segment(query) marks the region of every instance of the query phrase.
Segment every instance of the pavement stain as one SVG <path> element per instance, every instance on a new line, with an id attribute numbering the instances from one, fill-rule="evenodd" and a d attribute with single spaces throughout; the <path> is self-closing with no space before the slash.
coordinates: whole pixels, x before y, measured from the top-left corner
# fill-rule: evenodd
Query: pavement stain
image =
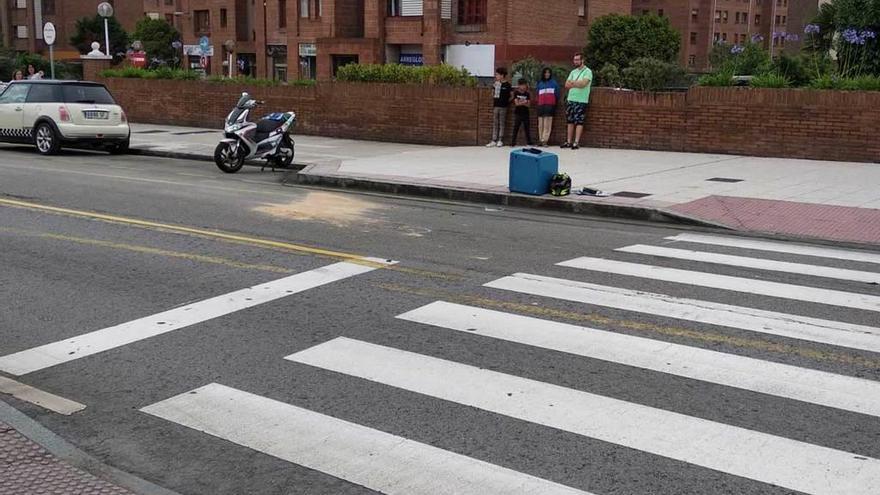
<path id="1" fill-rule="evenodd" d="M 317 221 L 327 223 L 339 227 L 348 227 L 354 224 L 372 224 L 382 222 L 382 218 L 372 215 L 377 211 L 382 209 L 382 205 L 354 196 L 320 191 L 310 191 L 304 196 L 287 203 L 270 203 L 254 208 L 255 212 L 266 214 L 275 218 L 305 221 Z"/>

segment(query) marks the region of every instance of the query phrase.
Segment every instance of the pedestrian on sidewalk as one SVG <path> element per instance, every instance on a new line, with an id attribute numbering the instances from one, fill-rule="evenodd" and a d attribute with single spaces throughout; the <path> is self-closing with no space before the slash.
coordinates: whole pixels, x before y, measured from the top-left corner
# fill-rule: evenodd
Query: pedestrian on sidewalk
<path id="1" fill-rule="evenodd" d="M 551 68 L 545 67 L 542 71 L 541 79 L 537 85 L 538 124 L 539 144 L 545 147 L 549 144 L 550 137 L 552 132 L 553 120 L 560 97 L 560 88 L 553 76 Z"/>
<path id="2" fill-rule="evenodd" d="M 523 126 L 526 138 L 526 141 L 529 146 L 533 145 L 530 129 L 530 114 L 531 94 L 529 90 L 527 79 L 520 78 L 517 83 L 517 87 L 513 92 L 512 100 L 514 104 L 515 122 L 511 145 L 512 147 L 516 146 L 520 128 Z"/>
<path id="3" fill-rule="evenodd" d="M 566 111 L 567 117 L 567 141 L 560 147 L 577 150 L 581 140 L 590 93 L 593 75 L 591 69 L 585 65 L 584 56 L 580 53 L 576 53 L 573 58 L 574 69 L 570 74 L 564 86 L 568 90 Z"/>
<path id="4" fill-rule="evenodd" d="M 485 146 L 490 147 L 499 147 L 503 146 L 503 137 L 506 125 L 507 112 L 511 101 L 512 86 L 507 80 L 507 69 L 500 67 L 495 70 L 495 81 L 493 85 L 493 114 L 492 141 Z"/>

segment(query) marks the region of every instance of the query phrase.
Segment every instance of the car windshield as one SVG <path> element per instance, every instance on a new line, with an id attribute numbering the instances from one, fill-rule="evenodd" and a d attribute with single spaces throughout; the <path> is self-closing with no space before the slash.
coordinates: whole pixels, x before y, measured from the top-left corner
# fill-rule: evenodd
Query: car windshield
<path id="1" fill-rule="evenodd" d="M 69 103 L 96 104 L 115 104 L 115 101 L 105 87 L 97 85 L 84 85 L 77 84 L 73 85 L 63 85 L 64 102 Z"/>

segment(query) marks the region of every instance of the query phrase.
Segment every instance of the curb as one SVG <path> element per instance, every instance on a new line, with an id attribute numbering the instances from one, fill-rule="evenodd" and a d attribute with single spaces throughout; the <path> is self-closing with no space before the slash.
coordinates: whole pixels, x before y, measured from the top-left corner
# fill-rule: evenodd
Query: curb
<path id="1" fill-rule="evenodd" d="M 215 158 L 210 155 L 172 151 L 167 151 L 138 148 L 131 148 L 128 155 L 139 156 L 148 156 L 184 160 L 203 161 L 213 163 Z M 294 161 L 291 165 L 288 170 L 302 170 L 310 164 L 305 163 L 301 163 Z M 245 166 L 254 166 L 263 167 L 264 163 L 250 162 L 245 162 Z"/>
<path id="2" fill-rule="evenodd" d="M 705 227 L 728 230 L 735 230 L 729 226 L 657 208 L 617 204 L 595 201 L 547 196 L 535 196 L 513 193 L 463 189 L 360 178 L 318 174 L 310 171 L 317 166 L 308 166 L 303 171 L 287 172 L 282 179 L 282 184 L 291 184 L 364 190 L 389 194 L 406 195 L 448 200 L 557 211 L 601 217 L 607 217 Z"/>
<path id="3" fill-rule="evenodd" d="M 0 401 L 0 419 L 12 427 L 22 435 L 37 444 L 62 462 L 137 494 L 142 495 L 181 495 L 178 493 L 164 488 L 131 474 L 108 465 L 80 450 L 33 419 L 1 400 Z"/>

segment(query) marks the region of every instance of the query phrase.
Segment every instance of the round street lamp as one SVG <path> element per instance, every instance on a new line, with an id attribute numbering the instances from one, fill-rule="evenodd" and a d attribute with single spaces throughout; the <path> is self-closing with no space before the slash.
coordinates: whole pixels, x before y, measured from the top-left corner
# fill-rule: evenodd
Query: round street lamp
<path id="1" fill-rule="evenodd" d="M 105 38 L 105 51 L 107 57 L 111 57 L 109 38 L 108 18 L 113 16 L 114 12 L 113 6 L 107 2 L 103 2 L 97 6 L 97 11 L 98 15 L 104 18 Z"/>

